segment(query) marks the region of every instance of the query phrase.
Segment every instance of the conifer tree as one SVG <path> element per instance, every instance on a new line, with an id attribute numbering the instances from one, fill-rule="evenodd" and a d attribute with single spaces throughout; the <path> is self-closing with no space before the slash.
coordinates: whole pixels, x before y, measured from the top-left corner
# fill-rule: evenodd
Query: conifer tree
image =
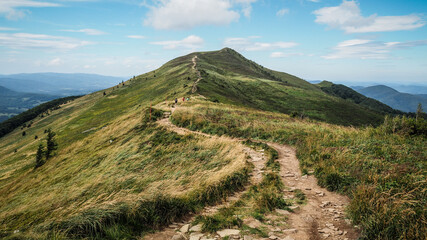
<path id="1" fill-rule="evenodd" d="M 41 166 L 45 163 L 44 159 L 43 159 L 45 151 L 44 148 L 43 144 L 40 144 L 37 151 L 36 156 L 36 161 L 35 168 L 37 168 Z"/>
<path id="2" fill-rule="evenodd" d="M 47 145 L 45 154 L 46 158 L 46 160 L 50 158 L 52 156 L 52 152 L 57 149 L 57 145 L 58 146 L 54 138 L 56 134 L 50 129 L 48 129 L 47 132 Z"/>

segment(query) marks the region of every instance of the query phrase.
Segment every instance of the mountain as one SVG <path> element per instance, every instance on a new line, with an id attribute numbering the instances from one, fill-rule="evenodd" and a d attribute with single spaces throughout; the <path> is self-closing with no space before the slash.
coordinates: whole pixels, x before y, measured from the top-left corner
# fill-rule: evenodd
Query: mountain
<path id="1" fill-rule="evenodd" d="M 347 100 L 375 111 L 380 112 L 384 114 L 392 115 L 403 114 L 403 112 L 394 109 L 381 102 L 371 98 L 367 97 L 348 87 L 344 85 L 340 84 L 336 84 L 326 81 L 324 81 L 316 85 L 320 87 L 320 89 L 324 92 L 341 98 Z"/>
<path id="2" fill-rule="evenodd" d="M 1 122 L 9 118 L 22 112 L 32 108 L 40 104 L 60 97 L 52 95 L 44 94 L 24 93 L 13 91 L 4 87 L 0 86 L 0 122 Z"/>
<path id="3" fill-rule="evenodd" d="M 38 93 L 56 95 L 65 96 L 86 94 L 95 91 L 110 87 L 126 79 L 124 78 L 98 75 L 94 74 L 85 74 L 77 73 L 73 74 L 59 73 L 34 73 L 30 74 L 22 74 L 0 75 L 0 85 L 15 91 L 21 92 Z"/>
<path id="4" fill-rule="evenodd" d="M 376 125 L 383 120 L 383 113 L 323 91 L 317 86 L 291 75 L 267 69 L 247 59 L 232 49 L 226 48 L 219 51 L 193 53 L 171 60 L 158 69 L 138 76 L 115 86 L 77 98 L 46 106 L 32 118 L 0 138 L 0 238 L 19 239 L 132 239 L 141 237 L 141 233 L 180 221 L 185 215 L 222 201 L 228 196 L 248 183 L 253 166 L 247 162 L 246 143 L 227 138 L 210 137 L 181 130 L 183 135 L 169 129 L 171 122 L 162 125 L 158 123 L 165 113 L 174 110 L 170 121 L 194 129 L 200 126 L 211 134 L 224 135 L 306 145 L 298 150 L 298 155 L 306 158 L 302 164 L 305 174 L 312 171 L 321 176 L 325 187 L 351 192 L 358 183 L 373 184 L 370 171 L 387 165 L 379 161 L 397 154 L 383 154 L 384 149 L 378 147 L 379 139 L 353 139 L 348 136 L 371 137 L 374 132 L 369 128 L 360 135 L 357 127 L 346 127 L 341 125 Z M 276 168 L 274 151 L 266 149 L 265 153 L 270 164 L 265 178 L 259 187 L 250 188 L 248 197 L 254 206 L 248 216 L 264 217 L 278 206 L 287 210 L 288 202 L 283 201 L 280 176 L 269 172 Z M 408 162 L 407 169 L 392 167 L 374 172 L 388 174 L 395 170 L 407 171 L 417 170 L 422 164 L 412 166 Z M 403 144 L 403 147 L 414 147 L 413 151 L 401 151 L 407 154 L 424 154 L 417 145 Z M 54 131 L 57 148 L 48 141 Z M 399 152 L 401 146 L 383 144 Z M 239 214 L 226 212 L 228 220 Z M 351 165 L 353 159 L 367 161 Z M 279 188 L 279 193 L 264 192 Z M 344 155 L 334 156 L 334 151 L 340 151 Z M 237 219 L 229 222 L 239 224 L 243 220 Z M 182 102 L 181 97 L 189 97 L 190 101 Z M 50 155 L 46 153 L 48 142 L 51 150 Z M 179 101 L 175 109 L 174 101 L 177 97 Z M 409 213 L 422 212 L 417 208 Z M 374 193 L 363 196 L 381 196 Z M 269 205 L 268 210 L 258 208 Z M 239 124 L 247 129 L 238 129 Z M 356 173 L 353 179 L 349 173 Z M 415 175 L 414 179 L 424 179 Z M 395 186 L 386 182 L 385 186 Z"/>
<path id="5" fill-rule="evenodd" d="M 202 80 L 198 85 L 199 93 L 213 101 L 218 101 L 222 103 L 229 103 L 246 106 L 263 110 L 306 116 L 313 119 L 325 121 L 332 123 L 347 125 L 360 125 L 377 124 L 382 122 L 383 118 L 382 114 L 378 112 L 326 93 L 314 85 L 297 77 L 288 74 L 267 69 L 247 59 L 232 49 L 226 48 L 219 51 L 211 52 L 197 53 L 198 59 L 197 65 L 201 72 Z M 181 58 L 189 60 L 197 54 L 191 54 Z"/>
<path id="6" fill-rule="evenodd" d="M 427 106 L 427 99 L 420 96 L 410 94 L 406 93 L 402 93 L 390 87 L 383 85 L 379 85 L 373 86 L 357 90 L 360 93 L 366 96 L 373 98 L 386 104 L 396 109 L 406 112 L 416 112 L 419 102 L 423 106 Z"/>

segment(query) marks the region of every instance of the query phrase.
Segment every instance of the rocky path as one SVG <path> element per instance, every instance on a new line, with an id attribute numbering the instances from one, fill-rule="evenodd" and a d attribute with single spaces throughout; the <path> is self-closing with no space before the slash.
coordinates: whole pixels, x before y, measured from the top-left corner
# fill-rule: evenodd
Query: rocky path
<path id="1" fill-rule="evenodd" d="M 284 193 L 284 197 L 290 199 L 294 197 L 295 190 L 300 189 L 306 195 L 307 203 L 301 205 L 295 209 L 293 213 L 289 214 L 287 222 L 289 229 L 295 229 L 287 234 L 288 239 L 293 239 L 297 240 L 302 239 L 357 239 L 359 235 L 358 231 L 350 224 L 349 220 L 345 220 L 344 209 L 349 202 L 348 198 L 318 186 L 316 178 L 313 176 L 302 175 L 299 168 L 299 162 L 296 157 L 296 153 L 294 148 L 288 146 L 275 143 L 267 143 L 272 147 L 278 151 L 279 155 L 278 161 L 281 165 L 280 174 L 284 184 L 288 188 Z"/>
<path id="2" fill-rule="evenodd" d="M 198 78 L 194 83 L 192 89 L 192 93 L 195 93 L 197 90 L 197 85 L 200 80 L 202 80 L 200 71 L 198 71 L 197 67 L 197 63 L 196 61 L 198 57 L 197 56 L 197 55 L 192 58 L 192 60 L 193 64 L 192 69 L 196 71 Z"/>

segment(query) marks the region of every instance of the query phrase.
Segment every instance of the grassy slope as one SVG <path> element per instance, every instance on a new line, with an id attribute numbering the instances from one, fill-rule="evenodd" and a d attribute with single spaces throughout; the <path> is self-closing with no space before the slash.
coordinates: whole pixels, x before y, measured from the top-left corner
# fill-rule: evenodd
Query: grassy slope
<path id="1" fill-rule="evenodd" d="M 408 136 L 404 130 L 399 134 L 391 134 L 386 128 L 400 125 L 395 120 L 389 125 L 376 128 L 371 127 L 360 129 L 292 118 L 284 114 L 267 112 L 241 107 L 224 104 L 216 104 L 204 102 L 199 102 L 188 108 L 182 108 L 173 114 L 173 121 L 178 125 L 212 134 L 225 134 L 237 137 L 259 139 L 296 145 L 299 160 L 304 174 L 313 169 L 320 185 L 329 189 L 342 192 L 350 196 L 352 201 L 348 209 L 349 216 L 355 223 L 364 226 L 364 239 L 425 239 L 427 231 L 427 214 L 426 210 L 427 192 L 426 172 L 427 166 L 427 143 L 426 136 Z"/>
<path id="2" fill-rule="evenodd" d="M 347 125 L 357 125 L 378 124 L 383 121 L 383 116 L 379 113 L 342 99 L 325 93 L 315 86 L 303 80 L 289 74 L 272 71 L 261 66 L 245 58 L 233 50 L 226 48 L 220 51 L 203 53 L 198 54 L 198 68 L 202 73 L 203 80 L 199 82 L 199 93 L 213 100 L 217 100 L 224 103 L 229 103 L 256 108 L 263 110 L 286 113 L 291 113 L 302 114 L 311 118 L 338 124 Z"/>
<path id="3" fill-rule="evenodd" d="M 44 236 L 34 232 L 49 226 L 50 222 L 62 222 L 94 209 L 108 209 L 123 203 L 134 207 L 138 199 L 150 199 L 159 194 L 178 196 L 203 186 L 213 184 L 245 167 L 245 158 L 240 146 L 227 140 L 217 141 L 190 135 L 182 137 L 150 124 L 144 124 L 143 119 L 147 119 L 147 106 L 183 95 L 190 90 L 191 81 L 186 77 L 195 78 L 195 74 L 191 69 L 191 58 L 183 57 L 168 63 L 156 71 L 142 75 L 120 86 L 105 90 L 106 96 L 100 91 L 75 100 L 50 113 L 48 117 L 34 119 L 31 128 L 25 128 L 26 136 L 22 136 L 22 129 L 17 129 L 0 140 L 0 236 L 18 229 L 28 234 L 23 236 Z M 38 144 L 45 140 L 44 131 L 47 127 L 56 132 L 59 148 L 54 157 L 41 167 L 34 171 L 35 155 Z"/>

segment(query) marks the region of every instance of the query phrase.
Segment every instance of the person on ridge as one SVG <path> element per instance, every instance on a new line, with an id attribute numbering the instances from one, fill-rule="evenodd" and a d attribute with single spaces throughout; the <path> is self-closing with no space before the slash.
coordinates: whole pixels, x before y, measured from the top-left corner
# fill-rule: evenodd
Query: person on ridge
<path id="1" fill-rule="evenodd" d="M 182 101 L 184 102 L 185 101 L 185 97 L 183 97 Z"/>
<path id="2" fill-rule="evenodd" d="M 175 104 L 177 104 L 178 100 L 179 99 L 175 98 Z"/>

